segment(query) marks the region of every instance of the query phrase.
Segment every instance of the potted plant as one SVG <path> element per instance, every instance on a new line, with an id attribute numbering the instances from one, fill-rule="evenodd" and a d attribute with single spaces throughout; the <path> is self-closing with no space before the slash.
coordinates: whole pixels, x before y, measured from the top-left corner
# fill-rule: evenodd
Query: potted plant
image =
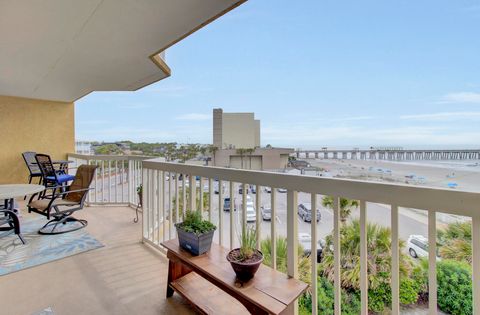
<path id="1" fill-rule="evenodd" d="M 216 226 L 207 220 L 203 220 L 200 212 L 196 211 L 187 211 L 183 222 L 175 224 L 176 229 L 180 246 L 196 256 L 200 255 L 210 250 L 213 237 Z"/>
<path id="2" fill-rule="evenodd" d="M 228 253 L 227 258 L 236 274 L 237 278 L 242 281 L 247 281 L 251 279 L 257 271 L 264 258 L 262 252 L 256 249 L 257 247 L 257 238 L 256 231 L 253 227 L 249 227 L 244 230 L 241 237 L 241 244 L 240 248 L 233 249 Z"/>

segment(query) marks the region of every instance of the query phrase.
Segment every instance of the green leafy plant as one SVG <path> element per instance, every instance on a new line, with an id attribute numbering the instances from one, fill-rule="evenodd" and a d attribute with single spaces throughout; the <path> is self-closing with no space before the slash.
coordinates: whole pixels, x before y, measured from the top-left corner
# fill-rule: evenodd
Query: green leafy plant
<path id="1" fill-rule="evenodd" d="M 257 234 L 256 230 L 252 227 L 246 227 L 240 238 L 241 244 L 239 253 L 238 257 L 240 261 L 242 261 L 247 260 L 252 258 L 256 251 L 257 241 Z"/>
<path id="2" fill-rule="evenodd" d="M 137 185 L 136 192 L 137 190 L 137 194 L 142 194 L 143 192 L 143 186 L 141 183 L 138 187 Z"/>
<path id="3" fill-rule="evenodd" d="M 451 223 L 443 230 L 438 230 L 439 252 L 441 257 L 445 259 L 449 259 L 471 263 L 472 261 L 472 244 L 471 246 L 472 235 L 471 222 L 454 222 L 456 223 Z"/>
<path id="4" fill-rule="evenodd" d="M 358 208 L 359 204 L 357 200 L 352 200 L 344 198 L 340 198 L 340 218 L 343 223 L 345 223 L 350 215 L 352 210 Z M 331 196 L 325 196 L 322 200 L 322 205 L 325 207 L 333 210 L 334 206 L 334 198 Z"/>
<path id="5" fill-rule="evenodd" d="M 391 277 L 391 232 L 389 228 L 383 227 L 376 224 L 368 223 L 367 226 L 368 274 L 369 300 L 369 310 L 377 312 L 382 312 L 385 308 L 389 306 L 391 293 L 390 285 Z M 341 239 L 341 286 L 345 291 L 357 294 L 360 289 L 360 224 L 358 218 L 340 227 Z M 424 287 L 423 281 L 420 276 L 413 281 L 410 280 L 414 275 L 415 268 L 410 258 L 404 253 L 403 249 L 405 245 L 401 240 L 399 245 L 400 267 L 400 299 L 402 304 L 413 304 L 417 302 L 419 294 Z M 322 276 L 333 282 L 334 276 L 334 263 L 333 242 L 332 235 L 326 236 L 326 245 L 324 248 L 323 259 L 319 266 Z"/>
<path id="6" fill-rule="evenodd" d="M 334 285 L 327 279 L 319 275 L 317 283 L 318 283 L 317 288 L 318 314 L 333 315 L 334 313 Z M 360 314 L 361 308 L 360 293 L 356 291 L 352 291 L 342 290 L 341 298 L 342 300 L 341 304 L 342 314 L 351 315 L 356 315 Z M 312 298 L 311 294 L 304 294 L 299 300 L 299 314 L 304 315 L 312 313 Z"/>
<path id="7" fill-rule="evenodd" d="M 441 310 L 450 314 L 457 315 L 469 315 L 473 313 L 472 300 L 472 271 L 471 266 L 466 263 L 449 260 L 444 260 L 437 263 L 438 304 Z"/>
<path id="8" fill-rule="evenodd" d="M 197 211 L 187 211 L 185 218 L 183 222 L 178 224 L 177 227 L 187 232 L 192 233 L 199 235 L 209 232 L 216 229 L 215 225 L 207 220 L 202 220 L 202 214 Z"/>
<path id="9" fill-rule="evenodd" d="M 303 247 L 299 243 L 298 250 L 298 275 L 300 280 L 310 284 L 311 280 L 311 259 L 305 256 Z M 277 270 L 283 273 L 287 273 L 287 242 L 286 237 L 280 236 L 276 238 L 276 264 Z M 269 237 L 262 240 L 260 244 L 261 250 L 264 256 L 263 264 L 270 266 L 272 265 L 272 245 L 271 238 Z"/>

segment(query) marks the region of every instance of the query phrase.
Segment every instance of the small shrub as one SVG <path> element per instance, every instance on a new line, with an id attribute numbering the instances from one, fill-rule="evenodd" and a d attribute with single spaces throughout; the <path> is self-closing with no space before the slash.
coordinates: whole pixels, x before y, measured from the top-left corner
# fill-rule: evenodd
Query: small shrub
<path id="1" fill-rule="evenodd" d="M 377 288 L 373 289 L 369 289 L 368 294 L 368 306 L 369 310 L 375 312 L 379 313 L 384 311 L 386 305 L 389 305 L 391 302 L 391 289 L 388 283 L 381 283 Z"/>
<path id="2" fill-rule="evenodd" d="M 318 279 L 318 292 L 317 296 L 318 302 L 318 314 L 333 315 L 334 313 L 334 286 L 327 278 L 319 276 Z M 360 313 L 361 305 L 360 292 L 356 291 L 350 291 L 342 290 L 342 314 L 351 315 L 356 315 Z M 310 294 L 304 294 L 299 301 L 299 314 L 311 314 L 312 308 L 312 298 Z"/>
<path id="3" fill-rule="evenodd" d="M 402 278 L 401 282 L 400 283 L 400 293 L 399 300 L 400 298 L 400 303 L 406 305 L 410 305 L 416 303 L 418 300 L 418 294 L 420 287 L 420 285 L 414 280 L 410 278 Z"/>
<path id="4" fill-rule="evenodd" d="M 472 304 L 472 273 L 471 268 L 467 263 L 445 260 L 437 263 L 438 304 L 441 310 L 453 315 L 468 315 L 473 313 Z"/>
<path id="5" fill-rule="evenodd" d="M 185 218 L 183 222 L 178 224 L 177 227 L 187 232 L 192 233 L 199 235 L 209 232 L 216 229 L 216 226 L 207 220 L 203 220 L 201 212 L 195 211 L 187 211 Z"/>

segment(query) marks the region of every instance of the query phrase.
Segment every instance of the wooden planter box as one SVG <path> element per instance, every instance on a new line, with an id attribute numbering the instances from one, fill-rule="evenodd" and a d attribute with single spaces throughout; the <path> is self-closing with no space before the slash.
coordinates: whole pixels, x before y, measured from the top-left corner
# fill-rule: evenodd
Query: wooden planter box
<path id="1" fill-rule="evenodd" d="M 180 246 L 196 256 L 203 254 L 210 250 L 215 230 L 206 233 L 198 236 L 194 233 L 186 232 L 180 228 L 176 224 L 176 227 L 179 243 Z"/>

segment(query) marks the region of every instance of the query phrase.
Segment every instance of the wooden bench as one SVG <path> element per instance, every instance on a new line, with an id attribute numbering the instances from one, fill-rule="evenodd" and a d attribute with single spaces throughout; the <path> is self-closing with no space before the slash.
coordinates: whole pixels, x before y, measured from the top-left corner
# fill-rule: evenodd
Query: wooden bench
<path id="1" fill-rule="evenodd" d="M 191 303 L 197 311 L 203 314 L 285 314 L 292 311 L 295 300 L 307 289 L 308 285 L 298 280 L 294 279 L 267 266 L 261 265 L 254 278 L 244 284 L 238 281 L 230 264 L 226 259 L 229 250 L 216 244 L 212 244 L 211 250 L 204 255 L 194 256 L 179 247 L 177 238 L 161 243 L 166 248 L 169 261 L 168 281 L 166 297 L 171 297 L 175 291 Z"/>

